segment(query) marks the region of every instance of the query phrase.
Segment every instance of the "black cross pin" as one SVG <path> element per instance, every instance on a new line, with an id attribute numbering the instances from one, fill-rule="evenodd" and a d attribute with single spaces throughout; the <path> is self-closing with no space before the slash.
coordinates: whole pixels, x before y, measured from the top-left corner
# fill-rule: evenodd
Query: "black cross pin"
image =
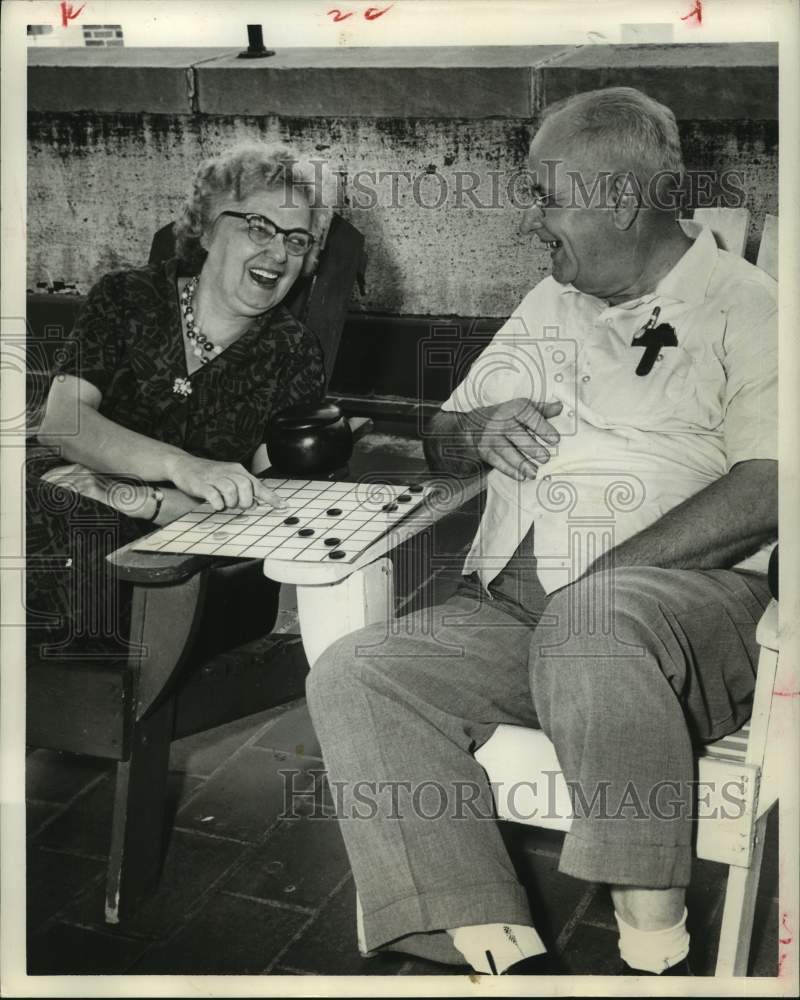
<path id="1" fill-rule="evenodd" d="M 677 346 L 677 340 L 674 328 L 665 322 L 656 326 L 661 307 L 655 307 L 649 320 L 639 334 L 634 336 L 630 346 L 646 348 L 636 369 L 636 376 L 644 376 L 649 374 L 662 348 L 668 346 Z"/>

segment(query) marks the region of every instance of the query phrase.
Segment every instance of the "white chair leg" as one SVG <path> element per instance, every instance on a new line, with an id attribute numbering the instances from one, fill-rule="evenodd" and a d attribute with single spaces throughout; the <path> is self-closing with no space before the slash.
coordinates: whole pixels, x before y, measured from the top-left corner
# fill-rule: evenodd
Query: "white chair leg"
<path id="1" fill-rule="evenodd" d="M 297 603 L 302 642 L 311 668 L 323 651 L 336 640 L 368 625 L 382 621 L 389 622 L 394 613 L 392 562 L 389 558 L 381 558 L 357 571 L 338 583 L 325 585 L 297 585 Z"/>
<path id="2" fill-rule="evenodd" d="M 746 976 L 749 956 L 757 892 L 760 878 L 768 811 L 753 824 L 755 838 L 751 864 L 749 868 L 730 866 L 726 889 L 718 954 L 715 972 L 716 977 Z"/>

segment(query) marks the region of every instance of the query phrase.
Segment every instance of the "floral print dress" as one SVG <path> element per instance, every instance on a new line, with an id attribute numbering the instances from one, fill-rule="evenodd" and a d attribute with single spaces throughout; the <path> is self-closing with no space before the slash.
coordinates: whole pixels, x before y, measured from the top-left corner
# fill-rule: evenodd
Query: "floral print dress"
<path id="1" fill-rule="evenodd" d="M 203 458 L 248 464 L 265 438 L 270 416 L 293 404 L 319 401 L 324 393 L 324 361 L 317 337 L 280 305 L 258 318 L 239 340 L 193 374 L 187 372 L 177 282 L 181 267 L 176 259 L 157 265 L 107 274 L 91 289 L 72 331 L 53 363 L 53 377 L 68 373 L 89 381 L 103 393 L 99 413 L 121 426 Z M 26 597 L 29 649 L 53 657 L 124 655 L 130 620 L 130 588 L 116 582 L 105 557 L 117 548 L 154 529 L 150 522 L 129 517 L 108 506 L 40 479 L 47 470 L 68 463 L 57 451 L 30 441 L 26 471 L 27 578 Z M 118 472 L 125 474 L 125 458 L 121 455 Z"/>

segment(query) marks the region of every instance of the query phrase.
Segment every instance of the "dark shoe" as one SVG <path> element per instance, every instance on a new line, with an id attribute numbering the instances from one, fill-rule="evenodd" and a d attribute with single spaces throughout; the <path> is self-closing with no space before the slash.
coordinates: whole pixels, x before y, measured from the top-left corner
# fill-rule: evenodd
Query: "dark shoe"
<path id="1" fill-rule="evenodd" d="M 668 968 L 662 973 L 654 973 L 633 968 L 621 960 L 621 970 L 616 974 L 627 976 L 653 976 L 657 975 L 666 976 L 677 976 L 688 977 L 693 975 L 687 958 L 684 959 Z"/>
<path id="2" fill-rule="evenodd" d="M 563 974 L 563 970 L 557 961 L 549 952 L 525 958 L 513 964 L 504 971 L 501 975 L 556 975 Z"/>

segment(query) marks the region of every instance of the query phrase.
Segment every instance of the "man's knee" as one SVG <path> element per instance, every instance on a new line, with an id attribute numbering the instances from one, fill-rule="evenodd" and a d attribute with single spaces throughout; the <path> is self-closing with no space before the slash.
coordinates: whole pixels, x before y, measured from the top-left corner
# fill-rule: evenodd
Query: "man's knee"
<path id="1" fill-rule="evenodd" d="M 312 713 L 316 705 L 326 705 L 352 697 L 357 690 L 366 684 L 372 682 L 383 672 L 396 671 L 397 667 L 390 663 L 391 648 L 387 642 L 385 626 L 379 623 L 350 633 L 335 641 L 321 653 L 306 679 L 306 697 Z"/>

